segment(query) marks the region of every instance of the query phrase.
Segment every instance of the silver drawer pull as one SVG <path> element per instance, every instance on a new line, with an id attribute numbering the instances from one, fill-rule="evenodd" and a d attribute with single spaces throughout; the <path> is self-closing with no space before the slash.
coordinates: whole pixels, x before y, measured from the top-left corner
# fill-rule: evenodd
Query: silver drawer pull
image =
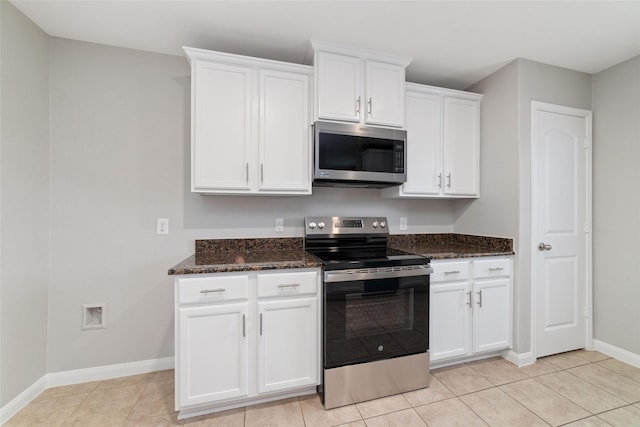
<path id="1" fill-rule="evenodd" d="M 501 271 L 505 269 L 501 267 L 500 267 L 496 267 L 492 268 L 488 268 L 488 269 L 490 272 Z"/>
<path id="2" fill-rule="evenodd" d="M 444 273 L 445 275 L 458 274 L 461 272 L 457 270 L 453 270 L 455 271 L 445 271 Z"/>
<path id="3" fill-rule="evenodd" d="M 226 289 L 224 288 L 219 288 L 217 289 L 205 289 L 200 291 L 201 294 L 216 293 L 221 293 L 226 291 Z"/>
<path id="4" fill-rule="evenodd" d="M 298 287 L 301 285 L 298 283 L 294 283 L 290 284 L 282 284 L 278 285 L 278 288 L 293 288 Z"/>

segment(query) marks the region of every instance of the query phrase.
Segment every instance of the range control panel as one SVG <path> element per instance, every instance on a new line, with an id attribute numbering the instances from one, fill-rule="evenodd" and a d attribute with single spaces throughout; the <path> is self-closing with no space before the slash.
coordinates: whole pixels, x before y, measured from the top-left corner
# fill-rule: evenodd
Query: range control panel
<path id="1" fill-rule="evenodd" d="M 313 235 L 362 234 L 379 234 L 388 235 L 388 225 L 386 217 L 305 217 L 305 235 Z"/>

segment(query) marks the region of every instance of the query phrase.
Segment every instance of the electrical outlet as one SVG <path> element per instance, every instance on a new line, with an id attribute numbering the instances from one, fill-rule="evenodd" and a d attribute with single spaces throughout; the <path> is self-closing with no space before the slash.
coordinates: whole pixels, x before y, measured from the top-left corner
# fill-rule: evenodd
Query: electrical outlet
<path id="1" fill-rule="evenodd" d="M 169 233 L 169 219 L 167 218 L 158 218 L 157 221 L 157 234 L 160 235 L 168 235 Z"/>
<path id="2" fill-rule="evenodd" d="M 284 222 L 283 218 L 276 218 L 275 221 L 275 231 L 278 232 L 283 232 L 284 230 Z"/>
<path id="3" fill-rule="evenodd" d="M 405 217 L 401 217 L 400 220 L 400 227 L 399 225 L 400 230 L 407 230 L 407 218 Z"/>

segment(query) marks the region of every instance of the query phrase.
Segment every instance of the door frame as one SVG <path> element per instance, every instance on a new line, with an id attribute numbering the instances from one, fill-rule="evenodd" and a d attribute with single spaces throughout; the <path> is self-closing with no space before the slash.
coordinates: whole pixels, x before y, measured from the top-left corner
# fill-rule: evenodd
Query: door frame
<path id="1" fill-rule="evenodd" d="M 537 270 L 537 249 L 535 248 L 538 229 L 538 217 L 536 201 L 540 190 L 537 183 L 538 177 L 537 146 L 538 128 L 537 113 L 543 111 L 574 116 L 586 119 L 586 143 L 585 170 L 586 174 L 585 215 L 586 222 L 585 245 L 586 256 L 585 263 L 585 287 L 585 316 L 586 320 L 585 331 L 586 335 L 585 340 L 586 349 L 593 349 L 593 295 L 592 272 L 593 268 L 592 251 L 592 236 L 593 232 L 592 211 L 592 155 L 593 151 L 592 128 L 592 111 L 536 101 L 531 101 L 531 157 L 530 161 L 531 173 L 531 193 L 530 197 L 531 231 L 530 239 L 531 251 L 531 290 L 531 349 L 532 363 L 537 359 L 536 355 L 537 305 L 536 296 L 538 275 Z"/>

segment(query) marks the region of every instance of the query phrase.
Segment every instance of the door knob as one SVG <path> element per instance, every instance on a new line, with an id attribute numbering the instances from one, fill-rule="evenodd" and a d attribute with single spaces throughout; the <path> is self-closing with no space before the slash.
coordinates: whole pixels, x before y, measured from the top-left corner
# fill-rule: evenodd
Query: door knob
<path id="1" fill-rule="evenodd" d="M 552 246 L 548 244 L 542 243 L 541 242 L 538 246 L 538 250 L 541 251 L 547 251 L 552 249 Z"/>

